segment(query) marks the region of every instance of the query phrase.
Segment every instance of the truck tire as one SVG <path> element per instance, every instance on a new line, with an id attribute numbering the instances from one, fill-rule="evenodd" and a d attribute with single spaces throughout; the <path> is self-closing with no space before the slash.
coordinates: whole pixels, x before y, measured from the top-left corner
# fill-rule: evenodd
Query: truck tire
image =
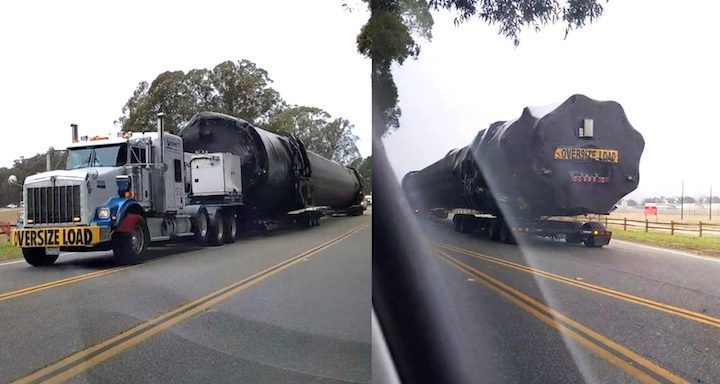
<path id="1" fill-rule="evenodd" d="M 22 251 L 23 256 L 27 263 L 35 267 L 45 266 L 49 266 L 55 263 L 59 255 L 47 255 L 45 248 L 23 248 Z"/>
<path id="2" fill-rule="evenodd" d="M 460 230 L 460 222 L 461 216 L 457 215 L 454 215 L 452 220 L 453 222 L 453 228 L 455 232 L 459 232 Z"/>
<path id="3" fill-rule="evenodd" d="M 141 217 L 131 232 L 117 232 L 113 234 L 111 242 L 114 258 L 117 264 L 124 265 L 131 265 L 139 263 L 143 254 L 148 247 L 150 240 L 149 232 L 144 218 Z"/>
<path id="4" fill-rule="evenodd" d="M 206 209 L 202 208 L 198 211 L 193 224 L 194 228 L 195 237 L 198 243 L 203 245 L 210 243 L 210 223 L 209 216 Z"/>
<path id="5" fill-rule="evenodd" d="M 569 234 L 567 235 L 566 236 L 566 242 L 570 244 L 579 244 L 583 242 L 582 238 L 579 235 L 575 234 Z"/>
<path id="6" fill-rule="evenodd" d="M 209 228 L 210 239 L 209 240 L 209 244 L 214 246 L 218 246 L 223 244 L 225 239 L 225 224 L 224 215 L 222 210 L 218 209 L 215 214 L 213 220 L 211 220 Z"/>
<path id="7" fill-rule="evenodd" d="M 496 220 L 492 220 L 488 226 L 487 232 L 488 234 L 488 238 L 492 241 L 500 241 L 500 235 L 502 223 L 500 219 L 494 219 Z"/>
<path id="8" fill-rule="evenodd" d="M 234 243 L 237 236 L 237 218 L 234 213 L 235 212 L 230 211 L 224 215 L 224 221 L 225 228 L 224 230 L 225 234 L 224 243 Z"/>
<path id="9" fill-rule="evenodd" d="M 499 238 L 501 242 L 508 244 L 516 244 L 516 240 L 514 235 L 506 223 L 505 224 L 504 220 L 500 227 L 500 231 Z"/>
<path id="10" fill-rule="evenodd" d="M 470 233 L 472 232 L 476 229 L 477 225 L 475 217 L 471 216 L 461 216 L 460 218 L 459 227 L 459 231 L 462 233 Z"/>
<path id="11" fill-rule="evenodd" d="M 594 222 L 588 222 L 582 225 L 582 230 L 605 230 L 606 228 L 602 223 Z M 588 238 L 583 241 L 584 245 L 589 248 L 601 248 L 606 244 L 597 244 L 595 241 L 595 236 L 591 234 Z"/>

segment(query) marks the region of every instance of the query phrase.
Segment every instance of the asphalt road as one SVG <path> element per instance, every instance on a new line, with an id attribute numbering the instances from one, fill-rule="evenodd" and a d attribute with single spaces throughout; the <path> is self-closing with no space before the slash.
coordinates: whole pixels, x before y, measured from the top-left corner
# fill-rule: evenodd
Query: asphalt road
<path id="1" fill-rule="evenodd" d="M 63 255 L 53 267 L 34 268 L 24 263 L 0 264 L 0 382 L 66 381 L 76 383 L 197 383 L 279 382 L 296 383 L 370 382 L 371 240 L 370 213 L 361 216 L 323 218 L 321 226 L 308 229 L 281 230 L 250 236 L 227 246 L 202 248 L 183 244 L 151 249 L 149 259 L 141 265 L 119 268 L 113 266 L 110 253 Z"/>
<path id="2" fill-rule="evenodd" d="M 519 246 L 492 242 L 478 234 L 462 234 L 454 232 L 449 219 L 421 223 L 430 247 L 434 246 L 437 252 L 435 288 L 443 290 L 447 298 L 447 314 L 456 322 L 464 350 L 458 352 L 472 367 L 480 382 L 525 383 L 592 383 L 665 382 L 720 383 L 720 261 L 614 241 L 603 249 L 591 249 L 558 241 L 539 239 L 521 240 Z"/>

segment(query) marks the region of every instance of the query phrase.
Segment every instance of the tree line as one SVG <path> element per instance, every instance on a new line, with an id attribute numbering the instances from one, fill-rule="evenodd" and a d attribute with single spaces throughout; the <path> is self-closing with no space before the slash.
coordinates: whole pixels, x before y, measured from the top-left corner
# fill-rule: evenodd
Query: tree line
<path id="1" fill-rule="evenodd" d="M 687 196 L 682 197 L 680 196 L 671 196 L 669 197 L 663 196 L 657 197 L 649 197 L 638 201 L 634 199 L 627 199 L 626 202 L 629 207 L 638 207 L 643 206 L 647 203 L 656 204 L 663 204 L 674 205 L 681 204 L 681 199 L 686 204 L 692 204 L 696 203 L 701 204 L 709 204 L 711 199 L 710 196 L 701 196 L 697 197 Z M 720 196 L 712 196 L 712 204 L 720 204 Z"/>
<path id="2" fill-rule="evenodd" d="M 292 133 L 302 140 L 308 150 L 345 165 L 351 165 L 362 158 L 356 145 L 358 138 L 353 132 L 353 126 L 347 119 L 332 116 L 321 108 L 288 104 L 271 85 L 272 81 L 267 71 L 248 60 L 222 62 L 211 69 L 204 68 L 192 69 L 186 73 L 182 71 L 167 71 L 160 74 L 151 82 L 141 81 L 122 109 L 122 115 L 116 121 L 124 131 L 154 131 L 157 113 L 164 112 L 166 116 L 166 129 L 172 133 L 177 133 L 194 114 L 204 111 L 219 112 L 243 119 L 255 126 L 275 132 Z"/>

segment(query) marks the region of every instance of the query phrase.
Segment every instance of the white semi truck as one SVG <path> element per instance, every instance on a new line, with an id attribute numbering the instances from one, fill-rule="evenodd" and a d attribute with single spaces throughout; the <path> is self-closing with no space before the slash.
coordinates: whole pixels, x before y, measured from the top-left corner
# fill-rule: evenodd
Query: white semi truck
<path id="1" fill-rule="evenodd" d="M 119 133 L 117 137 L 101 136 L 79 138 L 77 126 L 72 124 L 72 143 L 68 147 L 67 166 L 62 170 L 54 170 L 27 177 L 23 184 L 24 208 L 12 237 L 14 245 L 21 248 L 25 261 L 34 266 L 52 265 L 62 251 L 79 252 L 111 250 L 119 264 L 136 264 L 151 243 L 193 236 L 201 244 L 218 245 L 235 241 L 239 227 L 249 215 L 244 197 L 241 156 L 227 152 L 185 152 L 183 138 L 164 132 L 163 115 L 159 113 L 157 133 Z M 319 225 L 325 207 L 306 205 L 285 215 L 289 220 L 309 226 Z"/>

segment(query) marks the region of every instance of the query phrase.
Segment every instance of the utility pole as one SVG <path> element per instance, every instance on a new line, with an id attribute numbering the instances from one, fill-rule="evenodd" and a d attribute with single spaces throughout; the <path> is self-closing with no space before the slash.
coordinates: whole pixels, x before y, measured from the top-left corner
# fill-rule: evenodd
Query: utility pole
<path id="1" fill-rule="evenodd" d="M 709 220 L 712 221 L 712 202 L 713 198 L 712 185 L 710 187 L 709 207 Z"/>
<path id="2" fill-rule="evenodd" d="M 684 214 L 684 181 L 682 181 L 681 192 L 681 220 L 683 220 Z"/>

